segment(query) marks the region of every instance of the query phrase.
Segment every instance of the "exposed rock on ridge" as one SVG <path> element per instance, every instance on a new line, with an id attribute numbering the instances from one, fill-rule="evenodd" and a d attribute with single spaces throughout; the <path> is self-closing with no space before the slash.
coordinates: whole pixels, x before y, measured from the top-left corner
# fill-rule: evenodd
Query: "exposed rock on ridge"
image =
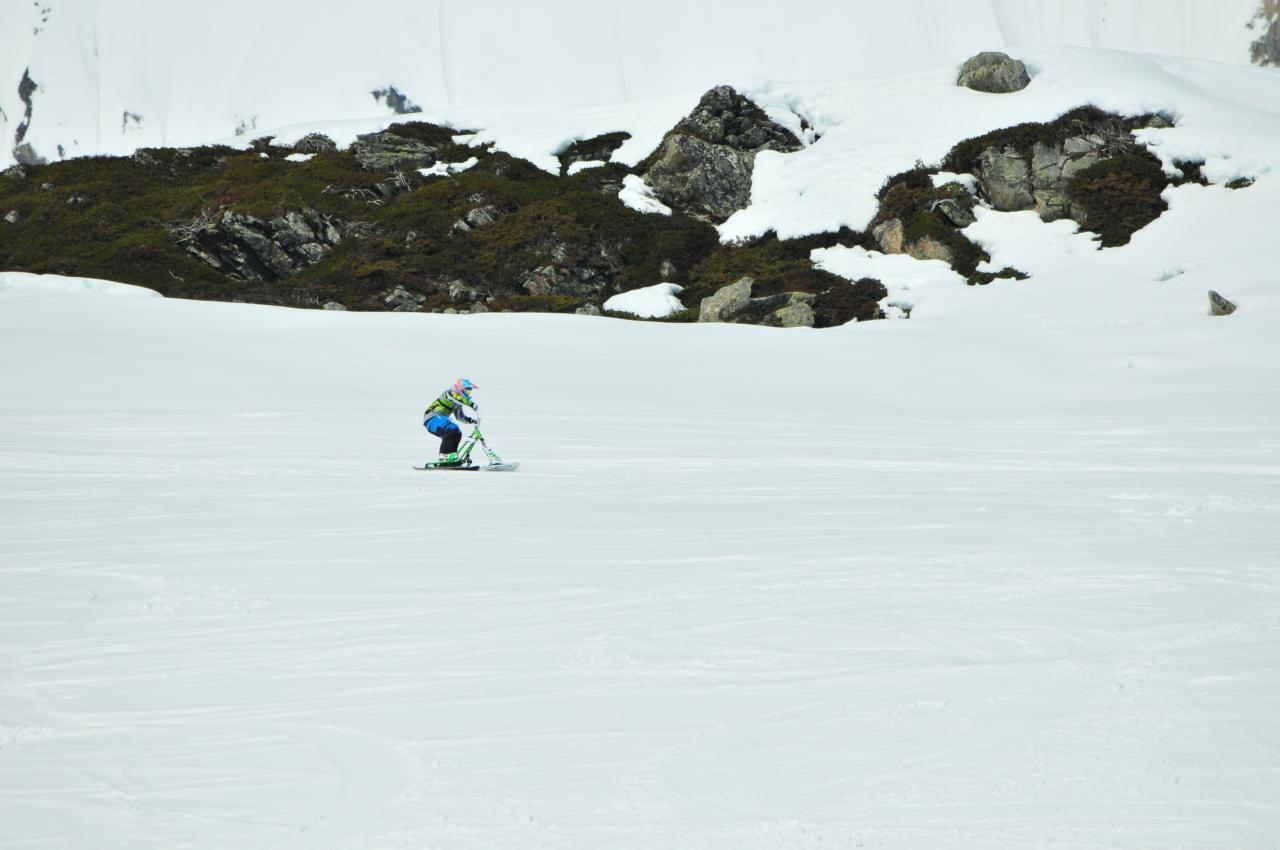
<path id="1" fill-rule="evenodd" d="M 794 152 L 803 146 L 790 131 L 768 118 L 758 106 L 728 86 L 720 86 L 705 93 L 696 108 L 666 135 L 642 177 L 661 201 L 676 210 L 718 223 L 749 204 L 755 154 L 763 150 Z"/>

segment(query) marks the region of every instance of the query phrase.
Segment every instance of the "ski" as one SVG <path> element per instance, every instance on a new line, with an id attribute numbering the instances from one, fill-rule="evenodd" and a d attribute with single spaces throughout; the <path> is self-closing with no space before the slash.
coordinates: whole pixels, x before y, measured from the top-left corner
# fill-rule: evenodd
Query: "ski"
<path id="1" fill-rule="evenodd" d="M 503 462 L 484 465 L 468 465 L 464 466 L 452 465 L 441 465 L 429 464 L 422 466 L 414 466 L 413 469 L 421 471 L 435 470 L 444 471 L 483 471 L 498 472 L 513 471 L 519 468 L 519 462 Z"/>

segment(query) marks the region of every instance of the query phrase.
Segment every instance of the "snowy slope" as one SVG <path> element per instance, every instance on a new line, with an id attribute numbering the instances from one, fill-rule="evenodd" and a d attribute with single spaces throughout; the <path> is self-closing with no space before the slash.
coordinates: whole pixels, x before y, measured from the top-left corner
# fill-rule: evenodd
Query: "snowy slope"
<path id="1" fill-rule="evenodd" d="M 131 0 L 0 0 L 0 168 L 13 162 L 11 139 L 29 144 L 42 156 L 124 153 L 141 146 L 196 144 L 241 133 L 249 137 L 295 123 L 386 115 L 392 111 L 370 93 L 393 87 L 421 109 L 478 108 L 490 120 L 506 105 L 582 106 L 692 95 L 727 79 L 821 80 L 875 77 L 956 63 L 978 50 L 1072 44 L 1246 63 L 1256 0 L 909 0 L 892 4 L 819 0 L 790 4 L 782 14 L 775 2 L 714 0 L 692 4 L 670 0 L 620 0 L 606 4 L 577 0 L 467 4 L 446 0 L 379 0 L 324 9 L 300 0 L 159 3 Z M 37 87 L 29 97 L 31 116 L 18 92 L 25 72 Z"/>
<path id="2" fill-rule="evenodd" d="M 0 284 L 0 362 L 0 440 L 0 811 L 5 847 L 524 848 L 1030 847 L 1271 848 L 1280 829 L 1275 718 L 1280 712 L 1280 409 L 1276 287 L 1255 290 L 1232 318 L 1206 316 L 1202 289 L 1217 271 L 1198 268 L 1161 282 L 1125 276 L 1123 263 L 1085 277 L 952 289 L 910 319 L 818 331 L 634 323 L 574 316 L 349 314 L 102 295 L 103 286 L 6 276 Z M 478 381 L 490 441 L 524 465 L 513 475 L 414 473 L 408 466 L 433 451 L 417 413 L 443 383 L 464 372 Z M 796 419 L 775 417 L 777 397 L 797 401 Z"/>

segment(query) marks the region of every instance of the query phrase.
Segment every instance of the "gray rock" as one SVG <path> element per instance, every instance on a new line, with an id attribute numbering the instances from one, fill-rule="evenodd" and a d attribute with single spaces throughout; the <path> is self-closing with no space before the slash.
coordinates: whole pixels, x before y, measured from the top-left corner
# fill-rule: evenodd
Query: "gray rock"
<path id="1" fill-rule="evenodd" d="M 323 309 L 330 311 L 346 311 L 346 307 L 340 303 L 332 301 L 323 304 Z"/>
<path id="2" fill-rule="evenodd" d="M 709 143 L 691 135 L 671 134 L 663 141 L 658 150 L 656 160 L 643 177 L 656 197 L 668 206 L 694 216 L 719 223 L 749 204 L 755 154 Z"/>
<path id="3" fill-rule="evenodd" d="M 802 327 L 813 327 L 815 322 L 815 316 L 811 301 L 796 299 L 790 303 L 772 312 L 764 324 L 783 328 Z"/>
<path id="4" fill-rule="evenodd" d="M 521 285 L 530 295 L 550 295 L 565 278 L 554 265 L 545 265 L 534 269 L 524 274 L 521 279 Z"/>
<path id="5" fill-rule="evenodd" d="M 929 236 L 924 236 L 909 244 L 905 250 L 908 255 L 919 260 L 940 260 L 950 265 L 953 259 L 953 252 L 947 245 Z"/>
<path id="6" fill-rule="evenodd" d="M 1280 7 L 1272 0 L 1268 0 L 1254 21 L 1263 27 L 1262 35 L 1252 43 L 1250 50 L 1251 62 L 1261 66 L 1280 66 Z"/>
<path id="7" fill-rule="evenodd" d="M 14 165 L 2 171 L 3 177 L 10 179 L 23 179 L 27 177 L 27 171 L 22 165 Z"/>
<path id="8" fill-rule="evenodd" d="M 321 133 L 309 133 L 292 146 L 295 152 L 315 154 L 336 151 L 338 145 L 329 137 Z"/>
<path id="9" fill-rule="evenodd" d="M 90 202 L 88 197 L 79 193 L 73 193 L 66 201 L 67 205 L 72 206 L 82 206 L 86 205 Z"/>
<path id="10" fill-rule="evenodd" d="M 575 315 L 600 316 L 601 312 L 600 308 L 593 304 L 588 303 L 575 310 Z"/>
<path id="11" fill-rule="evenodd" d="M 472 228 L 465 220 L 461 219 L 455 221 L 451 228 L 451 234 L 460 235 L 470 232 Z"/>
<path id="12" fill-rule="evenodd" d="M 342 240 L 343 221 L 311 209 L 290 211 L 269 221 L 229 210 L 178 225 L 174 231 L 188 252 L 226 274 L 246 280 L 277 280 L 297 272 L 320 261 Z"/>
<path id="13" fill-rule="evenodd" d="M 751 299 L 751 293 L 754 282 L 751 277 L 744 277 L 722 288 L 712 295 L 703 299 L 700 305 L 698 322 L 726 322 L 746 308 Z"/>
<path id="14" fill-rule="evenodd" d="M 790 131 L 768 118 L 760 108 L 728 86 L 720 86 L 706 93 L 692 112 L 678 123 L 665 137 L 643 177 L 659 200 L 677 210 L 719 223 L 749 203 L 755 154 L 762 150 L 789 152 L 801 149 L 802 144 Z"/>
<path id="15" fill-rule="evenodd" d="M 473 228 L 477 228 L 489 225 L 496 221 L 500 214 L 496 207 L 492 206 L 483 206 L 472 209 L 468 212 L 465 218 L 466 223 Z"/>
<path id="16" fill-rule="evenodd" d="M 905 237 L 904 226 L 901 220 L 894 218 L 883 222 L 872 229 L 872 235 L 884 254 L 901 254 L 904 250 L 904 241 Z"/>
<path id="17" fill-rule="evenodd" d="M 461 279 L 453 279 L 444 285 L 451 301 L 461 303 L 472 304 L 482 301 L 484 297 L 482 292 Z"/>
<path id="18" fill-rule="evenodd" d="M 35 166 L 47 164 L 47 160 L 38 154 L 30 143 L 17 144 L 13 149 L 13 155 L 18 165 Z"/>
<path id="19" fill-rule="evenodd" d="M 688 134 L 714 145 L 726 146 L 739 151 L 754 153 L 766 149 L 784 152 L 791 152 L 801 149 L 803 145 L 790 131 L 773 121 L 754 103 L 729 86 L 718 86 L 705 93 L 694 110 L 677 124 L 673 132 Z"/>
<path id="20" fill-rule="evenodd" d="M 388 132 L 382 132 L 358 136 L 353 148 L 356 159 L 363 169 L 381 171 L 391 171 L 409 168 L 425 168 L 435 164 L 437 160 L 438 149 L 421 141 L 404 137 Z"/>
<path id="21" fill-rule="evenodd" d="M 1215 316 L 1223 316 L 1230 315 L 1238 309 L 1237 305 L 1227 299 L 1217 292 L 1210 290 L 1208 293 L 1211 314 Z"/>
<path id="22" fill-rule="evenodd" d="M 1000 52 L 982 52 L 964 62 L 956 84 L 981 92 L 1002 94 L 1016 92 L 1026 88 L 1031 81 L 1024 63 Z"/>
<path id="23" fill-rule="evenodd" d="M 976 221 L 976 217 L 969 207 L 954 199 L 949 198 L 936 201 L 933 205 L 933 209 L 952 225 L 961 229 L 968 226 Z"/>
<path id="24" fill-rule="evenodd" d="M 989 148 L 981 154 L 978 177 L 987 196 L 995 208 L 1002 211 L 1015 211 L 1029 209 L 1034 205 L 1030 165 L 1015 148 L 1007 148 L 1000 150 Z"/>
<path id="25" fill-rule="evenodd" d="M 669 260 L 663 260 L 659 267 L 659 275 L 664 282 L 672 282 L 678 275 L 678 270 L 674 263 Z"/>
<path id="26" fill-rule="evenodd" d="M 421 304 L 425 302 L 427 296 L 411 293 L 402 286 L 398 286 L 383 297 L 384 303 L 391 308 L 393 312 L 414 312 L 418 310 Z"/>
<path id="27" fill-rule="evenodd" d="M 6 212 L 2 220 L 10 224 L 17 224 L 21 218 L 20 214 L 17 209 Z"/>

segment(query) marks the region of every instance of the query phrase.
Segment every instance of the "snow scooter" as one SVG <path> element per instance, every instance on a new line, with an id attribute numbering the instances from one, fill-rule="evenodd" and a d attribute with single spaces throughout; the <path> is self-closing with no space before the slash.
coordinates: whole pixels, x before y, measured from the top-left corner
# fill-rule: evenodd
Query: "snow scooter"
<path id="1" fill-rule="evenodd" d="M 430 461 L 421 466 L 414 466 L 418 470 L 481 471 L 491 471 L 496 472 L 517 470 L 519 462 L 504 462 L 497 453 L 490 448 L 484 438 L 477 422 L 468 436 L 464 440 L 457 453 L 458 461 Z M 479 465 L 471 463 L 470 456 L 478 442 L 489 459 L 487 464 Z"/>

